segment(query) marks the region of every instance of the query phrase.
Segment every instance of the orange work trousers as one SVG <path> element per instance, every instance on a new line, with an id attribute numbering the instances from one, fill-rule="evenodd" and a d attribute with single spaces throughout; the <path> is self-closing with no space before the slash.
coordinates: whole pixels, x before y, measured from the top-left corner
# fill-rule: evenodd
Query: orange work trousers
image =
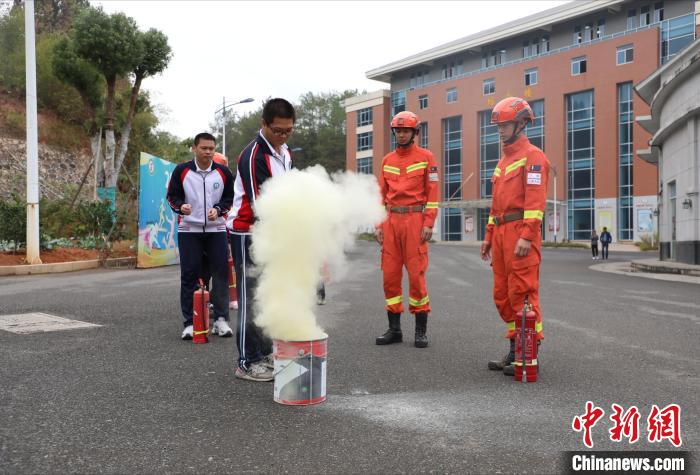
<path id="1" fill-rule="evenodd" d="M 522 219 L 495 226 L 492 241 L 492 263 L 494 278 L 494 284 L 493 295 L 495 304 L 501 317 L 507 326 L 506 338 L 515 338 L 515 318 L 521 318 L 526 296 L 536 315 L 536 331 L 538 340 L 543 339 L 541 313 L 539 302 L 539 268 L 541 260 L 541 240 L 539 236 L 531 242 L 531 247 L 527 256 L 519 257 L 514 254 L 516 244 L 521 234 L 523 224 Z"/>
<path id="2" fill-rule="evenodd" d="M 429 298 L 426 285 L 425 275 L 428 265 L 428 242 L 422 242 L 420 237 L 423 224 L 423 212 L 414 212 L 402 214 L 390 212 L 383 226 L 384 237 L 382 249 L 382 265 L 384 290 L 387 310 L 394 313 L 403 313 L 402 273 L 403 267 L 407 269 L 409 281 L 409 313 L 430 312 Z"/>

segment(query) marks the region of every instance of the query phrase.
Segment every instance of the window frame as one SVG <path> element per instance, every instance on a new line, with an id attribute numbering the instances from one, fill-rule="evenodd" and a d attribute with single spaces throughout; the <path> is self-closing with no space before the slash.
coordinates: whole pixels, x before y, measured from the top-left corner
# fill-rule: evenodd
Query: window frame
<path id="1" fill-rule="evenodd" d="M 536 67 L 525 70 L 524 75 L 525 86 L 532 86 L 538 84 L 538 68 Z M 534 83 L 532 80 L 533 75 L 534 77 Z"/>
<path id="2" fill-rule="evenodd" d="M 634 44 L 626 44 L 628 45 L 623 45 L 616 48 L 616 65 L 623 65 L 631 63 L 634 61 Z M 620 62 L 621 53 L 624 61 Z"/>
<path id="3" fill-rule="evenodd" d="M 428 96 L 429 95 L 425 94 L 418 97 L 419 107 L 420 110 L 428 108 L 429 103 L 428 100 Z"/>
<path id="4" fill-rule="evenodd" d="M 458 95 L 457 88 L 453 87 L 446 90 L 446 103 L 454 103 L 458 101 Z"/>
<path id="5" fill-rule="evenodd" d="M 587 56 L 580 56 L 578 57 L 572 58 L 571 63 L 571 76 L 578 76 L 587 73 Z M 578 65 L 578 72 L 575 72 L 575 66 Z"/>
<path id="6" fill-rule="evenodd" d="M 487 79 L 482 80 L 482 92 L 484 96 L 486 96 L 495 94 L 496 90 L 496 82 L 495 78 L 491 78 Z M 489 92 L 487 92 L 487 86 L 489 86 Z"/>

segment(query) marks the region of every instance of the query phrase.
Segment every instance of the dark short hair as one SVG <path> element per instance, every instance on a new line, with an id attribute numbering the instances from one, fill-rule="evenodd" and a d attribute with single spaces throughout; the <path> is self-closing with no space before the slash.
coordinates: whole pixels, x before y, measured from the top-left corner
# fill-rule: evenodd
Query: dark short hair
<path id="1" fill-rule="evenodd" d="M 214 141 L 216 144 L 216 140 L 215 137 L 211 134 L 206 132 L 202 132 L 202 133 L 197 134 L 194 139 L 194 146 L 198 145 L 201 140 L 207 140 Z"/>
<path id="2" fill-rule="evenodd" d="M 262 119 L 267 124 L 271 124 L 276 117 L 288 119 L 291 118 L 294 123 L 296 119 L 295 110 L 291 103 L 284 99 L 280 98 L 271 98 L 264 105 L 262 113 Z"/>

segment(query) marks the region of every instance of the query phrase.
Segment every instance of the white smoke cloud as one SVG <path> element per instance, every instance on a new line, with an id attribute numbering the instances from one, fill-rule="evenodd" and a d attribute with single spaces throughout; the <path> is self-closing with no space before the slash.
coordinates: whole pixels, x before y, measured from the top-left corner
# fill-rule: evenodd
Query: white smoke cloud
<path id="1" fill-rule="evenodd" d="M 256 213 L 259 219 L 253 230 L 253 258 L 261 273 L 256 294 L 257 323 L 271 338 L 289 341 L 306 341 L 326 337 L 314 318 L 315 292 L 322 266 L 327 265 L 333 281 L 340 279 L 346 267 L 344 251 L 350 248 L 354 241 L 354 234 L 358 229 L 372 226 L 384 220 L 385 215 L 377 182 L 374 176 L 349 172 L 336 174 L 331 178 L 323 167 L 317 165 L 304 171 L 293 170 L 266 182 L 256 203 Z"/>

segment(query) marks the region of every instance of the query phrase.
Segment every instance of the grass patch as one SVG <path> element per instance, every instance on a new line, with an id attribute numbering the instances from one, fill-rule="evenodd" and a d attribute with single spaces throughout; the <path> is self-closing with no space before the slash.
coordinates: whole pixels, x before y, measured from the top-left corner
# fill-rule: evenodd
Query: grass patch
<path id="1" fill-rule="evenodd" d="M 544 240 L 541 244 L 542 247 L 553 248 L 571 248 L 590 249 L 590 245 L 582 243 L 574 242 L 567 241 L 554 243 L 555 242 L 544 242 Z"/>
<path id="2" fill-rule="evenodd" d="M 642 251 L 659 250 L 658 235 L 653 238 L 648 236 L 642 236 L 641 241 L 633 243 Z"/>

